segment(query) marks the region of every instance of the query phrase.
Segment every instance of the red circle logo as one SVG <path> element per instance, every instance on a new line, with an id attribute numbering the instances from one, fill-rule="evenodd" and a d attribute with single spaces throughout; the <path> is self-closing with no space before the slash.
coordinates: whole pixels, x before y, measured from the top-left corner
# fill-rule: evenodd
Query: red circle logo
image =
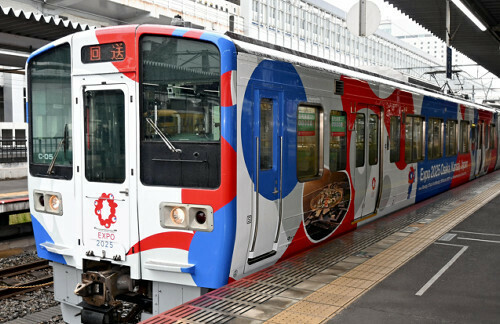
<path id="1" fill-rule="evenodd" d="M 117 205 L 114 201 L 114 196 L 111 194 L 107 194 L 103 193 L 100 197 L 99 199 L 94 202 L 95 208 L 95 213 L 98 218 L 101 225 L 106 227 L 107 228 L 108 228 L 117 221 L 117 218 L 115 214 Z M 104 219 L 102 216 L 102 212 L 104 201 L 107 201 L 108 204 L 110 209 L 110 213 L 108 217 Z"/>
<path id="2" fill-rule="evenodd" d="M 376 184 L 376 180 L 375 176 L 372 180 L 372 190 L 375 190 Z"/>

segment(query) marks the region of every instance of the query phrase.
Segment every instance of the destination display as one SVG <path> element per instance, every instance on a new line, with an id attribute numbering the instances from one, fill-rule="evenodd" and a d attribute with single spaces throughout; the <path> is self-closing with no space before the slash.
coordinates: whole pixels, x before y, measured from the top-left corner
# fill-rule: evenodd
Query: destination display
<path id="1" fill-rule="evenodd" d="M 82 47 L 82 63 L 92 63 L 107 62 L 120 61 L 124 60 L 126 55 L 125 46 L 124 42 L 117 42 L 115 43 L 101 44 L 86 46 Z"/>

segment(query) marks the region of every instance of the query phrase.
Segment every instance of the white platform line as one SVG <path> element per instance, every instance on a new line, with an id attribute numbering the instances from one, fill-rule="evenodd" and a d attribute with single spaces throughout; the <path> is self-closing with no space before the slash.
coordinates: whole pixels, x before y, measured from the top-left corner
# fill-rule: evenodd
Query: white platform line
<path id="1" fill-rule="evenodd" d="M 438 242 L 434 242 L 434 244 L 441 245 L 449 246 L 458 247 L 464 247 L 465 245 L 454 244 L 448 243 Z"/>
<path id="2" fill-rule="evenodd" d="M 433 285 L 435 281 L 437 281 L 442 274 L 451 267 L 452 264 L 467 250 L 468 246 L 463 246 L 459 252 L 444 266 L 416 293 L 417 296 L 421 296 Z"/>
<path id="3" fill-rule="evenodd" d="M 496 236 L 500 237 L 500 234 L 485 233 L 473 232 L 466 231 L 452 230 L 451 232 L 461 233 L 468 234 L 478 235 L 487 236 Z"/>
<path id="4" fill-rule="evenodd" d="M 493 243 L 500 244 L 500 241 L 488 240 L 477 239 L 471 238 L 458 237 L 457 239 L 462 240 L 476 241 L 489 243 Z"/>

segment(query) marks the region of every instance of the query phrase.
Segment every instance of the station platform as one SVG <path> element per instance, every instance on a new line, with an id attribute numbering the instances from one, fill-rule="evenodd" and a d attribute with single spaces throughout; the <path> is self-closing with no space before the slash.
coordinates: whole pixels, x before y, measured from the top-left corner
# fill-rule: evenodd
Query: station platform
<path id="1" fill-rule="evenodd" d="M 0 180 L 0 225 L 8 225 L 8 217 L 1 217 L 2 215 L 6 215 L 21 212 L 25 212 L 29 211 L 29 198 L 27 189 L 28 187 L 26 178 L 22 179 L 8 180 Z"/>
<path id="2" fill-rule="evenodd" d="M 151 318 L 142 323 L 295 323 L 399 323 L 403 322 L 416 323 L 468 323 L 472 322 L 497 323 L 500 316 L 500 299 L 498 270 L 500 266 L 500 196 L 500 170 L 375 221 L 329 242 L 307 251 Z"/>

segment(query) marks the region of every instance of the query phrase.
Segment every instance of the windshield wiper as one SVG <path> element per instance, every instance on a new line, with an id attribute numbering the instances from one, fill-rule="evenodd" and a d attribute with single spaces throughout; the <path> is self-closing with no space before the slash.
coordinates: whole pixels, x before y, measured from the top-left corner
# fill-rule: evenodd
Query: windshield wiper
<path id="1" fill-rule="evenodd" d="M 154 123 L 151 119 L 151 118 L 146 117 L 145 119 L 160 137 L 168 148 L 173 152 L 176 153 L 182 153 L 182 150 L 175 147 L 165 135 Z"/>
<path id="2" fill-rule="evenodd" d="M 51 175 L 53 173 L 53 169 L 55 165 L 56 160 L 61 148 L 64 144 L 64 150 L 66 153 L 67 144 L 66 146 L 68 135 L 68 124 L 66 123 L 64 127 L 64 131 L 63 138 L 59 143 L 57 148 L 54 154 L 48 169 L 47 172 L 48 175 Z"/>

